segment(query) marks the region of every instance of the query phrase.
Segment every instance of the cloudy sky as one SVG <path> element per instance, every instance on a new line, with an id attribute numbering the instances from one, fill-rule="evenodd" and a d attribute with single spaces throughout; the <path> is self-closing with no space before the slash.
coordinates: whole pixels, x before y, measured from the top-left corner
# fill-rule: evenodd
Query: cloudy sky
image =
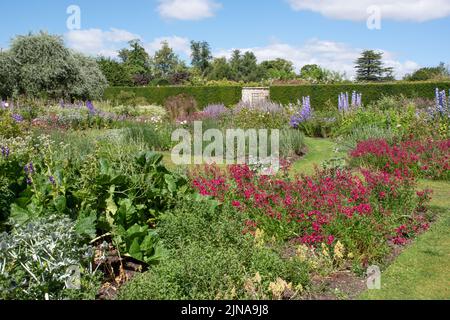
<path id="1" fill-rule="evenodd" d="M 10 40 L 14 35 L 43 30 L 64 36 L 67 45 L 79 51 L 92 55 L 116 56 L 117 50 L 125 46 L 127 41 L 138 38 L 142 40 L 147 50 L 152 53 L 160 47 L 160 42 L 166 39 L 183 59 L 189 60 L 189 41 L 194 40 L 204 40 L 210 43 L 215 56 L 229 56 L 232 49 L 252 50 L 260 60 L 283 58 L 293 61 L 298 69 L 307 64 L 316 63 L 328 68 L 346 73 L 350 77 L 354 74 L 353 63 L 363 49 L 375 49 L 384 52 L 386 63 L 396 69 L 397 78 L 422 66 L 433 66 L 441 62 L 450 63 L 450 0 L 130 0 L 126 1 L 112 0 L 16 0 L 0 2 L 0 47 L 7 48 Z M 73 29 L 72 11 L 67 10 L 72 4 L 80 7 L 80 29 Z"/>

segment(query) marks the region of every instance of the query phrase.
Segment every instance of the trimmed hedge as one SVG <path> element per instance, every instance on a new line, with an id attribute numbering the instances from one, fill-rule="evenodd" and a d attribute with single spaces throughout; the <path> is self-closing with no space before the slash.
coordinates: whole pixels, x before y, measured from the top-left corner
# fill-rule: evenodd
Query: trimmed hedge
<path id="1" fill-rule="evenodd" d="M 205 107 L 210 104 L 217 103 L 222 103 L 229 107 L 236 104 L 241 100 L 242 92 L 242 87 L 236 86 L 208 86 L 200 87 L 178 86 L 168 86 L 166 87 L 110 87 L 105 90 L 104 99 L 110 100 L 114 100 L 117 95 L 122 91 L 132 92 L 135 93 L 136 97 L 143 97 L 150 103 L 160 105 L 164 105 L 167 99 L 170 97 L 185 93 L 195 98 L 200 108 Z"/>
<path id="2" fill-rule="evenodd" d="M 342 84 L 320 85 L 280 86 L 271 86 L 270 91 L 271 101 L 278 102 L 284 104 L 293 103 L 305 96 L 310 96 L 312 105 L 317 110 L 322 110 L 329 106 L 337 108 L 338 95 L 342 92 L 350 92 L 355 91 L 363 93 L 363 103 L 366 104 L 378 100 L 384 95 L 404 95 L 408 97 L 416 97 L 434 99 L 435 89 L 437 86 L 441 89 L 450 89 L 450 82 L 446 81 L 440 82 L 402 82 L 392 83 Z M 199 86 L 195 87 L 187 86 L 170 86 L 166 87 L 110 87 L 105 90 L 104 98 L 108 100 L 114 100 L 117 95 L 122 91 L 133 92 L 138 97 L 144 97 L 148 102 L 153 104 L 164 105 L 168 98 L 174 96 L 184 93 L 194 97 L 198 104 L 201 108 L 214 103 L 222 103 L 228 106 L 232 106 L 236 104 L 241 100 L 242 94 L 242 87 L 238 86 Z"/>
<path id="3" fill-rule="evenodd" d="M 270 89 L 271 99 L 275 102 L 284 104 L 293 103 L 305 96 L 310 96 L 312 107 L 317 110 L 323 110 L 330 106 L 335 106 L 337 109 L 338 101 L 338 95 L 342 92 L 348 92 L 350 95 L 354 90 L 363 94 L 363 103 L 366 104 L 378 100 L 383 96 L 402 95 L 412 98 L 416 97 L 434 99 L 435 95 L 435 88 L 450 90 L 450 82 L 446 82 L 409 82 L 366 84 L 342 84 L 320 85 L 284 86 L 272 86 Z"/>

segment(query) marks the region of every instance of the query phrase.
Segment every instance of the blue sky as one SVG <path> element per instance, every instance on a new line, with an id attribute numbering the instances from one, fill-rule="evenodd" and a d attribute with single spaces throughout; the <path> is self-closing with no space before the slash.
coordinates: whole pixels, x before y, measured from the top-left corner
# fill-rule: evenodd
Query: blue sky
<path id="1" fill-rule="evenodd" d="M 384 51 L 387 64 L 393 66 L 399 76 L 423 66 L 437 65 L 441 60 L 450 64 L 450 42 L 447 37 L 450 32 L 450 0 L 395 0 L 395 7 L 392 0 L 131 0 L 127 1 L 109 0 L 17 0 L 0 2 L 1 21 L 0 36 L 0 47 L 7 48 L 10 40 L 14 35 L 45 30 L 51 33 L 63 35 L 68 45 L 77 50 L 93 55 L 101 54 L 112 56 L 132 38 L 140 38 L 150 54 L 158 48 L 162 40 L 167 40 L 182 58 L 188 58 L 190 40 L 205 40 L 209 42 L 216 56 L 228 56 L 232 49 L 253 50 L 260 60 L 282 57 L 292 60 L 297 68 L 309 63 L 317 63 L 334 70 L 345 72 L 352 77 L 354 60 L 362 49 L 375 49 Z M 69 30 L 66 23 L 69 16 L 66 11 L 70 5 L 77 5 L 80 9 L 81 30 Z M 366 21 L 379 15 L 382 29 L 370 30 Z"/>

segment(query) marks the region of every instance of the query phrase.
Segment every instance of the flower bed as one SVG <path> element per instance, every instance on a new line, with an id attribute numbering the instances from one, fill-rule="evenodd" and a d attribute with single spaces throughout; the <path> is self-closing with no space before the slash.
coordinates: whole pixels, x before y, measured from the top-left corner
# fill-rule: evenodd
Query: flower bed
<path id="1" fill-rule="evenodd" d="M 444 140 L 438 141 L 431 139 L 421 141 L 413 140 L 408 140 L 392 145 L 383 139 L 363 141 L 357 145 L 356 149 L 350 152 L 353 164 L 359 166 L 367 166 L 380 169 L 391 172 L 401 168 L 408 168 L 415 176 L 420 177 L 438 180 L 450 180 L 450 140 Z"/>
<path id="2" fill-rule="evenodd" d="M 274 237 L 279 240 L 319 247 L 323 245 L 333 246 L 339 241 L 347 249 L 348 257 L 364 264 L 382 258 L 389 250 L 387 245 L 390 240 L 396 244 L 404 244 L 407 239 L 428 228 L 428 220 L 426 204 L 430 197 L 428 191 L 416 193 L 414 177 L 406 170 L 396 170 L 392 173 L 364 170 L 361 177 L 354 175 L 349 171 L 332 169 L 317 171 L 312 177 L 304 176 L 293 179 L 267 176 L 258 176 L 246 166 L 231 166 L 226 173 L 213 166 L 208 166 L 193 173 L 193 186 L 204 196 L 209 196 L 232 205 L 251 217 L 243 227 L 243 232 L 255 235 L 262 230 L 267 237 Z"/>

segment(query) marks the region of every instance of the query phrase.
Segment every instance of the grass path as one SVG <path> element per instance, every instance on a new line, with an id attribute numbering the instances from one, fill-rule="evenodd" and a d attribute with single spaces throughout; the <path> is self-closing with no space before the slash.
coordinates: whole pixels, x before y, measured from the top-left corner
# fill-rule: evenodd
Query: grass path
<path id="1" fill-rule="evenodd" d="M 305 140 L 308 150 L 306 155 L 301 159 L 294 164 L 292 168 L 292 172 L 296 174 L 302 173 L 306 174 L 310 174 L 314 173 L 314 165 L 320 166 L 323 162 L 332 158 L 342 157 L 346 154 L 342 152 L 335 152 L 336 147 L 335 143 L 330 140 L 326 139 L 314 138 L 305 138 Z"/>

